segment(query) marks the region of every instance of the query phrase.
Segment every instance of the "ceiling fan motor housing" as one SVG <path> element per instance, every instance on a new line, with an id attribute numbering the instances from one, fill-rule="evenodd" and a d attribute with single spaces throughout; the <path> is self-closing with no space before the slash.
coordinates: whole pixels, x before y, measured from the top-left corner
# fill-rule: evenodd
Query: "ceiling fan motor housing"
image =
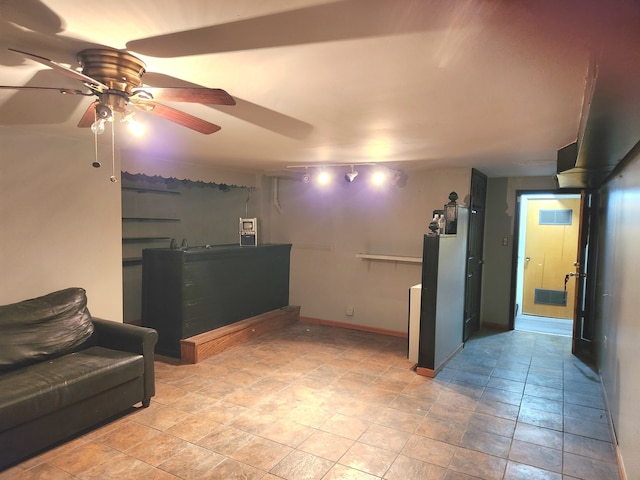
<path id="1" fill-rule="evenodd" d="M 87 49 L 78 53 L 77 58 L 82 69 L 82 73 L 101 82 L 112 90 L 126 93 L 126 95 L 132 95 L 134 89 L 142 85 L 141 77 L 146 72 L 146 65 L 138 58 L 128 53 L 120 51 L 108 49 Z"/>

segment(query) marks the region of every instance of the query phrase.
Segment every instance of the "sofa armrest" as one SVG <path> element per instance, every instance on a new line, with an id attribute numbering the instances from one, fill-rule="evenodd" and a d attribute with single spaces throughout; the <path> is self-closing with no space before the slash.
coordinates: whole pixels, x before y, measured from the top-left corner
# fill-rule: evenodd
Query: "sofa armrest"
<path id="1" fill-rule="evenodd" d="M 107 348 L 144 355 L 144 398 L 143 405 L 148 407 L 150 399 L 155 393 L 154 356 L 154 351 L 158 336 L 157 332 L 154 329 L 116 322 L 94 317 L 92 317 L 95 331 L 97 345 Z"/>

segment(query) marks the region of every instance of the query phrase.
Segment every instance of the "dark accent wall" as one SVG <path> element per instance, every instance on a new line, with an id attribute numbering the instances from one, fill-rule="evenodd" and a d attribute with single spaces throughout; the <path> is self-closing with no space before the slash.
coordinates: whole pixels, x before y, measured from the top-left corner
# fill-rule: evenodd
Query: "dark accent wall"
<path id="1" fill-rule="evenodd" d="M 122 173 L 122 195 L 123 277 L 123 318 L 125 323 L 139 323 L 141 318 L 142 250 L 146 248 L 168 248 L 172 237 L 180 247 L 184 238 L 189 246 L 233 244 L 239 243 L 239 217 L 257 216 L 258 199 L 253 197 L 253 190 L 243 186 L 142 175 Z"/>

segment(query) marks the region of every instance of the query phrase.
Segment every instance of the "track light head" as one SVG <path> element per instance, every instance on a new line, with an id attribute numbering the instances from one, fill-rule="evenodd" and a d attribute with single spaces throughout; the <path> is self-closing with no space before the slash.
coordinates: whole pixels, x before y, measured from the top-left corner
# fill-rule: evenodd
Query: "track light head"
<path id="1" fill-rule="evenodd" d="M 357 171 L 353 171 L 345 174 L 345 180 L 349 183 L 353 182 L 356 177 L 358 176 L 358 172 Z"/>

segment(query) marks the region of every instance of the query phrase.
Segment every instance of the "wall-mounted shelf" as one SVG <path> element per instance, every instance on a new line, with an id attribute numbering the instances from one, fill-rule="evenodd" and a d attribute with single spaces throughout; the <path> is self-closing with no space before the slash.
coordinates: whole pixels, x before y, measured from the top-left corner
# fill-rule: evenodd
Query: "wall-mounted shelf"
<path id="1" fill-rule="evenodd" d="M 376 261 L 393 262 L 403 263 L 422 264 L 422 258 L 420 257 L 402 256 L 373 254 L 363 253 L 356 254 L 356 258 L 360 258 L 366 260 Z"/>
<path id="2" fill-rule="evenodd" d="M 134 187 L 122 186 L 121 188 L 122 190 L 133 191 L 140 193 L 164 194 L 169 195 L 180 195 L 180 191 L 174 191 L 161 189 L 157 189 L 141 187 Z"/>
<path id="3" fill-rule="evenodd" d="M 161 241 L 165 241 L 170 240 L 170 237 L 123 237 L 122 241 L 124 242 L 122 243 L 141 243 L 148 242 Z"/>
<path id="4" fill-rule="evenodd" d="M 127 257 L 122 259 L 122 262 L 123 266 L 130 266 L 141 265 L 142 263 L 142 257 Z"/>
<path id="5" fill-rule="evenodd" d="M 123 217 L 122 220 L 124 222 L 180 222 L 181 220 L 176 218 L 172 218 L 150 217 Z"/>

